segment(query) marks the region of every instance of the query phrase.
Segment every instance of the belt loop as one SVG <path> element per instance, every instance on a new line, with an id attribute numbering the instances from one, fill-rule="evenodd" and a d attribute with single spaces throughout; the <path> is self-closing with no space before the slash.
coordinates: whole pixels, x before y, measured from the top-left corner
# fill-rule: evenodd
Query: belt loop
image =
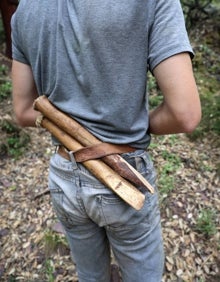
<path id="1" fill-rule="evenodd" d="M 54 154 L 58 153 L 59 145 L 56 145 L 54 150 Z"/>
<path id="2" fill-rule="evenodd" d="M 67 154 L 68 153 L 73 166 L 73 169 L 77 169 L 78 168 L 77 165 L 74 155 L 74 151 L 70 151 L 66 150 Z"/>

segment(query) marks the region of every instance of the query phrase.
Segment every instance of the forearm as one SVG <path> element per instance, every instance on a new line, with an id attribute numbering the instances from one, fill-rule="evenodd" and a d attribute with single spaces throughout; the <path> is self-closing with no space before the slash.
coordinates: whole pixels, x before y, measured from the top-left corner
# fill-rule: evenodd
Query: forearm
<path id="1" fill-rule="evenodd" d="M 41 114 L 39 112 L 32 109 L 33 108 L 28 108 L 30 109 L 27 109 L 21 113 L 15 112 L 16 120 L 17 124 L 23 127 L 35 127 L 36 125 L 36 121 L 37 117 Z"/>
<path id="2" fill-rule="evenodd" d="M 194 130 L 195 126 L 193 122 L 193 119 L 191 118 L 183 112 L 178 112 L 173 113 L 169 107 L 164 103 L 160 105 L 155 109 L 150 112 L 149 121 L 149 133 L 157 135 L 173 134 L 182 133 L 190 133 Z"/>

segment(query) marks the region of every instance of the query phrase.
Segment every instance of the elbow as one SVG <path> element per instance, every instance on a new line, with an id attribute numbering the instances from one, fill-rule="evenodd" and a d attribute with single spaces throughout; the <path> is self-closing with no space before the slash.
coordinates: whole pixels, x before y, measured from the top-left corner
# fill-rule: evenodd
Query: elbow
<path id="1" fill-rule="evenodd" d="M 27 121 L 23 112 L 20 112 L 15 110 L 15 120 L 18 126 L 22 127 L 26 127 L 27 125 Z"/>
<path id="2" fill-rule="evenodd" d="M 21 117 L 16 115 L 15 121 L 16 119 L 16 124 L 21 127 L 25 127 L 26 125 L 25 120 Z"/>
<path id="3" fill-rule="evenodd" d="M 194 131 L 197 127 L 200 121 L 194 120 L 190 120 L 190 121 L 183 125 L 183 129 L 182 132 L 185 133 L 189 134 L 193 132 L 194 132 Z"/>
<path id="4" fill-rule="evenodd" d="M 201 111 L 196 112 L 188 113 L 187 116 L 186 116 L 180 120 L 179 125 L 180 123 L 181 132 L 184 133 L 190 134 L 191 133 L 196 129 L 199 124 L 201 120 Z"/>
<path id="5" fill-rule="evenodd" d="M 39 114 L 39 112 L 35 111 L 32 107 L 27 109 L 22 108 L 22 109 L 14 107 L 15 120 L 18 126 L 19 125 L 21 127 L 35 127 L 35 125 L 36 119 Z"/>

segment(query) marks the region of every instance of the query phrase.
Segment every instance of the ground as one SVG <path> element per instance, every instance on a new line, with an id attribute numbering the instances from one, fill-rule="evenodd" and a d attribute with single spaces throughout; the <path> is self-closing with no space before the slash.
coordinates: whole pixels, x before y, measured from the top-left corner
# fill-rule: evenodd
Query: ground
<path id="1" fill-rule="evenodd" d="M 44 193 L 47 189 L 47 178 L 49 157 L 53 151 L 48 133 L 43 129 L 25 129 L 24 131 L 30 136 L 30 140 L 22 156 L 17 159 L 6 156 L 1 156 L 0 165 L 1 172 L 0 179 L 0 213 L 1 217 L 0 236 L 1 240 L 0 253 L 0 281 L 43 281 L 77 281 L 75 269 L 70 257 L 68 248 L 63 235 L 54 231 L 57 221 L 51 207 L 50 196 Z M 164 242 L 166 255 L 164 281 L 216 281 L 220 279 L 219 271 L 220 265 L 219 250 L 220 246 L 219 217 L 215 217 L 213 224 L 217 230 L 209 236 L 198 230 L 197 222 L 198 216 L 202 211 L 213 210 L 219 215 L 220 207 L 219 192 L 220 192 L 218 172 L 216 168 L 219 161 L 220 153 L 216 145 L 218 138 L 206 138 L 192 142 L 186 135 L 179 135 L 174 137 L 170 136 L 152 140 L 151 154 L 158 169 L 166 164 L 166 154 L 178 156 L 179 160 L 178 167 L 175 172 L 175 185 L 173 189 L 163 192 L 161 196 L 161 208 Z M 12 118 L 11 98 L 1 102 L 1 119 Z"/>

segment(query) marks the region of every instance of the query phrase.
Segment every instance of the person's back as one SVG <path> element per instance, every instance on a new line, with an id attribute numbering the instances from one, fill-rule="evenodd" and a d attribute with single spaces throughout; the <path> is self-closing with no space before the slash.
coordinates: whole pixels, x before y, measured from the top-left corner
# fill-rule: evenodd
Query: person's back
<path id="1" fill-rule="evenodd" d="M 47 95 L 52 102 L 62 110 L 71 115 L 102 140 L 108 142 L 130 144 L 138 148 L 146 148 L 149 144 L 150 139 L 147 133 L 148 125 L 148 120 L 146 94 L 147 73 L 148 65 L 152 70 L 158 62 L 173 53 L 183 50 L 192 52 L 187 39 L 185 32 L 176 46 L 172 46 L 172 39 L 166 46 L 167 35 L 177 37 L 176 25 L 184 20 L 179 10 L 179 6 L 167 4 L 167 11 L 162 7 L 157 7 L 155 1 L 89 1 L 55 1 L 27 0 L 21 2 L 16 16 L 17 20 L 24 28 L 17 31 L 21 39 L 17 43 L 22 49 L 22 53 L 14 51 L 14 57 L 22 62 L 31 64 L 37 87 L 38 93 Z M 153 21 L 162 17 L 168 21 L 165 36 L 160 35 L 160 27 Z M 176 19 L 169 23 L 169 18 L 175 15 Z M 151 35 L 152 30 L 156 31 Z"/>

